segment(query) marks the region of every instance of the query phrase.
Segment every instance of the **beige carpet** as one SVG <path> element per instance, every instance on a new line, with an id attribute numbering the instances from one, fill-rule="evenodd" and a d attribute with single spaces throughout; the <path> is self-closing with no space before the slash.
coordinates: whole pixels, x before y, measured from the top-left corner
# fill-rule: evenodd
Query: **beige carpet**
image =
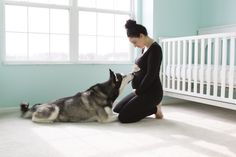
<path id="1" fill-rule="evenodd" d="M 162 120 L 156 120 L 151 116 L 137 123 L 129 124 L 123 124 L 116 122 L 107 124 L 89 123 L 65 123 L 43 124 L 37 124 L 27 120 L 19 118 L 19 112 L 12 110 L 0 112 L 0 157 L 236 157 L 236 111 L 228 110 L 200 104 L 192 103 L 185 104 L 180 104 L 164 105 L 163 110 L 165 118 Z"/>

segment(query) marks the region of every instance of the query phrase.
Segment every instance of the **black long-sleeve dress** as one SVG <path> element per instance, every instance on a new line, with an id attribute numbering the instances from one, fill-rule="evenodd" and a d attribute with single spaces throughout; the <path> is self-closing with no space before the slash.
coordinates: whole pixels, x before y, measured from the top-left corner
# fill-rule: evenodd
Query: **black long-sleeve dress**
<path id="1" fill-rule="evenodd" d="M 155 41 L 149 48 L 141 57 L 136 60 L 136 63 L 140 69 L 139 71 L 135 73 L 135 76 L 132 82 L 132 86 L 136 91 L 131 93 L 122 99 L 114 108 L 114 112 L 119 113 L 118 118 L 120 122 L 127 123 L 136 122 L 144 118 L 157 112 L 157 105 L 161 102 L 163 95 L 163 91 L 161 82 L 159 76 L 162 59 L 162 52 L 161 47 Z"/>

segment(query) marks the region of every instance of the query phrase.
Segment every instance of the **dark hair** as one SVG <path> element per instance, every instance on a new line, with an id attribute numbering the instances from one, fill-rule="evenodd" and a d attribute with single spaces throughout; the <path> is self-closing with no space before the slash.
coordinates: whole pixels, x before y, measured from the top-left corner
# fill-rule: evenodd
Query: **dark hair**
<path id="1" fill-rule="evenodd" d="M 126 21 L 125 27 L 127 31 L 127 36 L 130 37 L 140 37 L 140 34 L 142 34 L 146 36 L 148 35 L 147 31 L 145 27 L 139 24 L 137 24 L 135 20 L 132 20 L 130 19 Z"/>

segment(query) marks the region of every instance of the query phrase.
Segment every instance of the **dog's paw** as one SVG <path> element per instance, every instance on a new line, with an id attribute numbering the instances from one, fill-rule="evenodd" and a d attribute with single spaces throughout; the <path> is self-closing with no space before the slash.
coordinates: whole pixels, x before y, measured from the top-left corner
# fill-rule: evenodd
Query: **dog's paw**
<path id="1" fill-rule="evenodd" d="M 118 116 L 117 115 L 113 115 L 109 117 L 106 121 L 107 122 L 113 122 L 118 121 Z"/>

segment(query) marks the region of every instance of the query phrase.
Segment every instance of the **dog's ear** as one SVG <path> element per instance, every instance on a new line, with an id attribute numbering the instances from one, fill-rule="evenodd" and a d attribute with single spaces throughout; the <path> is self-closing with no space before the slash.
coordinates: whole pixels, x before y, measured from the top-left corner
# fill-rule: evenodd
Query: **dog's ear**
<path id="1" fill-rule="evenodd" d="M 110 81 L 111 79 L 113 83 L 114 82 L 115 84 L 116 80 L 116 77 L 114 73 L 111 69 L 109 69 L 110 75 Z"/>
<path id="2" fill-rule="evenodd" d="M 112 73 L 115 73 L 110 69 L 109 68 L 110 75 L 110 77 Z"/>

